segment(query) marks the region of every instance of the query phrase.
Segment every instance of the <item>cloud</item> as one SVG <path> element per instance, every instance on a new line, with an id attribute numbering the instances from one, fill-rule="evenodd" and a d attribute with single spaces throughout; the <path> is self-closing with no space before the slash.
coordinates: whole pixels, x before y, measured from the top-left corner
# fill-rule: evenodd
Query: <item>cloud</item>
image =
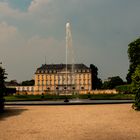
<path id="1" fill-rule="evenodd" d="M 17 39 L 18 33 L 17 28 L 13 26 L 9 25 L 5 22 L 1 22 L 0 25 L 0 43 L 1 45 L 9 43 L 7 44 L 10 44 L 10 42 Z"/>
<path id="2" fill-rule="evenodd" d="M 41 10 L 43 6 L 49 3 L 51 1 L 49 0 L 32 0 L 32 1 L 28 9 L 29 12 L 33 12 Z"/>
<path id="3" fill-rule="evenodd" d="M 11 8 L 9 4 L 7 3 L 9 2 L 0 2 L 0 11 L 1 15 L 3 18 L 6 17 L 14 17 L 15 18 L 20 17 L 24 14 L 23 13 L 16 9 Z"/>

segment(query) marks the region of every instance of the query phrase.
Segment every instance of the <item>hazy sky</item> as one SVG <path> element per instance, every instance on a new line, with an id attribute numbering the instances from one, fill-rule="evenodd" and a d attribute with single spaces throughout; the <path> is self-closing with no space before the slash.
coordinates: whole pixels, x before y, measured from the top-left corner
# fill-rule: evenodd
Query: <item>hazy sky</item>
<path id="1" fill-rule="evenodd" d="M 89 66 L 89 64 L 95 64 L 99 70 L 99 75 L 103 80 L 111 76 L 119 76 L 125 79 L 129 65 L 127 53 L 128 45 L 130 42 L 136 39 L 140 36 L 140 0 L 0 0 L 0 59 L 8 74 L 8 80 L 15 79 L 19 81 L 32 79 L 37 67 L 39 67 L 45 63 L 45 55 L 46 57 L 47 63 L 65 63 L 65 25 L 67 21 L 70 21 L 72 28 L 73 44 L 75 55 L 76 63 L 83 63 Z"/>

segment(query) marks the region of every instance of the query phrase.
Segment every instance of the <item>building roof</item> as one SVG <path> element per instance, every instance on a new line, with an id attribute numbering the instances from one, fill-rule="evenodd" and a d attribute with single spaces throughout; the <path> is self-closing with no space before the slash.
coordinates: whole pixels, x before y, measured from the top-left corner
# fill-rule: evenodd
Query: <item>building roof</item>
<path id="1" fill-rule="evenodd" d="M 5 86 L 8 86 L 6 87 L 11 86 L 19 86 L 19 82 L 18 84 L 16 80 L 10 80 L 12 81 L 7 81 L 5 82 Z"/>
<path id="2" fill-rule="evenodd" d="M 66 64 L 45 64 L 40 67 L 38 68 L 37 69 L 36 73 L 38 73 L 38 71 L 42 71 L 43 69 L 43 71 L 48 70 L 53 70 L 60 71 L 66 69 Z M 73 64 L 67 64 L 67 68 L 68 70 L 72 70 L 72 68 L 75 70 L 90 70 L 90 68 L 83 64 L 77 64 L 71 65 Z"/>

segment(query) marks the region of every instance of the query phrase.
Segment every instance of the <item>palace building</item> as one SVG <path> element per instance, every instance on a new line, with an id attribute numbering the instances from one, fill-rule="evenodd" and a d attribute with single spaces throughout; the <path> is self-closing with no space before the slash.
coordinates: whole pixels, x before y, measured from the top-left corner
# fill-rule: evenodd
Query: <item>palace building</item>
<path id="1" fill-rule="evenodd" d="M 61 91 L 60 93 L 67 91 L 71 92 L 80 91 L 90 91 L 91 89 L 91 70 L 86 65 L 82 64 L 73 64 L 75 65 L 67 64 L 69 65 L 63 64 L 45 64 L 36 70 L 35 75 L 35 84 L 34 89 L 38 94 L 43 93 L 54 92 L 54 91 L 58 92 Z"/>
<path id="2" fill-rule="evenodd" d="M 65 94 L 66 92 L 71 94 L 72 93 L 78 93 L 76 92 L 83 93 L 81 92 L 88 93 L 91 89 L 92 85 L 91 76 L 91 69 L 85 65 L 83 64 L 73 64 L 75 65 L 67 64 L 69 65 L 63 64 L 43 64 L 41 67 L 37 68 L 37 69 L 34 76 L 35 84 L 34 86 L 16 86 L 17 93 L 20 94 L 51 94 L 56 93 L 61 94 Z"/>

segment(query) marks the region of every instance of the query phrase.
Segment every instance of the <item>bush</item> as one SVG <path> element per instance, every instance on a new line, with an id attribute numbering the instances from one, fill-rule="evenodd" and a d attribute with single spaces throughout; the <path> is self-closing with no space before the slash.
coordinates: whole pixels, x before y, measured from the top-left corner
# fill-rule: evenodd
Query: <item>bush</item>
<path id="1" fill-rule="evenodd" d="M 132 76 L 132 85 L 131 83 L 132 87 L 132 90 L 135 94 L 135 101 L 132 107 L 136 110 L 140 110 L 140 65 L 138 65 L 133 75 Z"/>
<path id="2" fill-rule="evenodd" d="M 114 88 L 121 93 L 127 94 L 131 94 L 132 93 L 131 88 L 132 88 L 130 84 L 128 85 L 121 85 Z"/>
<path id="3" fill-rule="evenodd" d="M 133 105 L 132 104 L 133 109 L 138 110 L 140 110 L 140 88 L 136 91 L 135 100 L 135 101 Z"/>

